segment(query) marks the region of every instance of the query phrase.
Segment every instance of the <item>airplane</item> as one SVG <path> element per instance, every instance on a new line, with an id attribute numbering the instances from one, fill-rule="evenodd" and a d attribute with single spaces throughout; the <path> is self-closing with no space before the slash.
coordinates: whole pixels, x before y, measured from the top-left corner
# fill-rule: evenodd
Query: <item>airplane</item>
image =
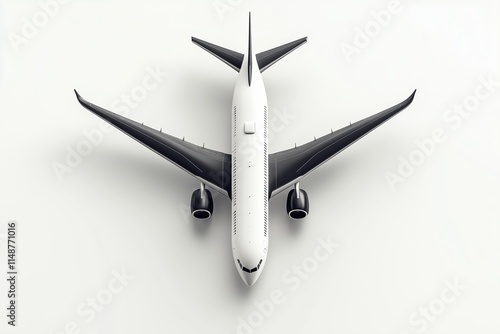
<path id="1" fill-rule="evenodd" d="M 240 276 L 248 286 L 252 286 L 262 273 L 267 258 L 269 233 L 268 222 L 268 203 L 270 198 L 291 187 L 286 200 L 286 210 L 291 219 L 302 219 L 309 214 L 309 202 L 307 192 L 300 188 L 300 180 L 334 156 L 409 106 L 413 100 L 416 90 L 405 100 L 385 110 L 302 145 L 272 154 L 268 154 L 268 109 L 266 92 L 261 73 L 307 41 L 305 37 L 260 53 L 255 53 L 252 47 L 251 16 L 249 12 L 247 53 L 242 54 L 193 37 L 191 41 L 210 53 L 238 72 L 232 103 L 231 153 L 225 153 L 198 146 L 119 115 L 86 101 L 75 89 L 76 97 L 81 105 L 134 139 L 191 175 L 200 182 L 200 187 L 194 191 L 191 197 L 191 213 L 194 218 L 202 220 L 209 218 L 213 212 L 213 197 L 208 187 L 226 196 L 232 201 L 231 218 L 232 251 L 234 262 Z M 240 145 L 253 136 L 258 136 L 251 150 Z"/>

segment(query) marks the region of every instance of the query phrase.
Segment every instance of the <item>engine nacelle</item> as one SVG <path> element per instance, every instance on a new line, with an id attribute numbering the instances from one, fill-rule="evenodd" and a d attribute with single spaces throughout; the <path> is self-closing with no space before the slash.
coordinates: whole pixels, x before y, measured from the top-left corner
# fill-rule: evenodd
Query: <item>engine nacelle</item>
<path id="1" fill-rule="evenodd" d="M 192 216 L 198 219 L 207 219 L 212 216 L 213 210 L 213 199 L 211 194 L 209 190 L 205 190 L 204 186 L 194 191 L 191 197 L 191 210 Z"/>
<path id="2" fill-rule="evenodd" d="M 301 219 L 305 218 L 308 214 L 309 210 L 309 202 L 307 193 L 301 189 L 297 185 L 294 189 L 289 192 L 287 199 L 287 212 L 290 217 L 294 219 Z"/>

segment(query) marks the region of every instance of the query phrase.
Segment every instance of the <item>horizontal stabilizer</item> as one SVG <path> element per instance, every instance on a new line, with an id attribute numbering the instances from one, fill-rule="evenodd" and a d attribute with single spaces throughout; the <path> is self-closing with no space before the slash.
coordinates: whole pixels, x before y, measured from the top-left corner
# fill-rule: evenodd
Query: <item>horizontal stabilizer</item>
<path id="1" fill-rule="evenodd" d="M 257 61 L 260 69 L 260 73 L 264 71 L 275 63 L 279 60 L 287 55 L 303 44 L 307 41 L 307 37 L 305 37 L 289 43 L 288 43 L 266 51 L 260 53 L 256 55 Z"/>
<path id="2" fill-rule="evenodd" d="M 239 72 L 243 61 L 244 55 L 240 53 L 230 50 L 208 42 L 198 39 L 199 38 L 192 37 L 193 44 L 194 43 L 213 55 L 218 58 L 238 72 Z"/>

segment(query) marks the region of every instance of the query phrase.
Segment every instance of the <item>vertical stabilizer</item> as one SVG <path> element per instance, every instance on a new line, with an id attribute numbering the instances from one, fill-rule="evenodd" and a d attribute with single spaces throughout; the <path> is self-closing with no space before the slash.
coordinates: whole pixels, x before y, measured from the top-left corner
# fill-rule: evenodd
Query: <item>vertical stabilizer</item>
<path id="1" fill-rule="evenodd" d="M 249 12 L 249 29 L 248 48 L 248 53 L 247 57 L 248 61 L 248 82 L 249 86 L 251 86 L 252 76 L 252 63 L 253 57 L 252 48 L 251 29 L 251 12 Z"/>

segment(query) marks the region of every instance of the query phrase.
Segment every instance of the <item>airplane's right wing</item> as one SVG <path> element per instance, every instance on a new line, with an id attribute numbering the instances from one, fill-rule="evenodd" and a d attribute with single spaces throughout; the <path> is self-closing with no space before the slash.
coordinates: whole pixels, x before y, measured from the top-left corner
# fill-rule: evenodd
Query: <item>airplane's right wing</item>
<path id="1" fill-rule="evenodd" d="M 269 193 L 271 197 L 295 183 L 325 162 L 364 136 L 397 114 L 412 103 L 416 90 L 406 100 L 392 107 L 343 128 L 298 147 L 279 152 L 269 155 Z"/>
<path id="2" fill-rule="evenodd" d="M 197 179 L 204 183 L 209 185 L 214 189 L 231 198 L 231 155 L 202 147 L 193 144 L 149 127 L 107 110 L 89 102 L 79 95 L 75 89 L 75 93 L 80 104 L 87 109 L 117 128 L 137 141 L 171 162 Z"/>

